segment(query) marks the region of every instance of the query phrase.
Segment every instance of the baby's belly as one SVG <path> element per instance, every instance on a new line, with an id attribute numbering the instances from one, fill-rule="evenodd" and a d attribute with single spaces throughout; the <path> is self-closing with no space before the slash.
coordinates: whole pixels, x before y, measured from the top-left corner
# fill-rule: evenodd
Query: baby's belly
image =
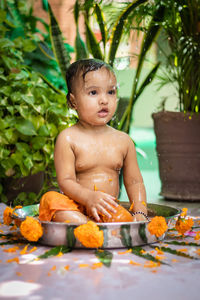
<path id="1" fill-rule="evenodd" d="M 111 195 L 117 198 L 119 193 L 119 174 L 117 171 L 103 172 L 93 172 L 89 171 L 91 172 L 78 173 L 77 176 L 77 182 L 81 184 L 83 186 L 92 190 L 97 190 L 102 191 Z"/>

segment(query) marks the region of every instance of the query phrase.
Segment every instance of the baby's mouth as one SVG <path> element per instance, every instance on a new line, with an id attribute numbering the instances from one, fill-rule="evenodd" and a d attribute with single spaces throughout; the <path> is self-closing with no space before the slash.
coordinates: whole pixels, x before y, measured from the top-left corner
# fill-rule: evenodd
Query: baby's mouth
<path id="1" fill-rule="evenodd" d="M 101 117 L 103 117 L 107 116 L 108 112 L 108 109 L 106 108 L 102 108 L 102 109 L 98 111 L 98 115 Z"/>

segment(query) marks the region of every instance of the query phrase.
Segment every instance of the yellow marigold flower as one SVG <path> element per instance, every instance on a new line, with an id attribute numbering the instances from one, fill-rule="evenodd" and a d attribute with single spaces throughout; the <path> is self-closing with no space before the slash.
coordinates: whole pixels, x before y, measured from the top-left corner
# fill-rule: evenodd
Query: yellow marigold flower
<path id="1" fill-rule="evenodd" d="M 161 236 L 166 232 L 168 228 L 165 218 L 161 216 L 155 216 L 148 224 L 148 229 L 150 233 L 150 234 L 155 235 L 157 236 L 155 237 L 159 237 Z"/>
<path id="2" fill-rule="evenodd" d="M 182 211 L 180 215 L 181 217 L 185 217 L 187 214 L 188 209 L 186 208 L 182 208 Z"/>
<path id="3" fill-rule="evenodd" d="M 25 221 L 22 222 L 20 226 L 20 231 L 21 233 L 25 238 L 26 239 L 30 241 L 38 241 L 38 240 L 43 234 L 43 230 L 41 225 L 38 220 L 37 220 L 32 217 L 27 216 L 25 220 Z"/>
<path id="4" fill-rule="evenodd" d="M 99 230 L 99 228 L 96 223 L 92 222 L 93 221 L 88 221 L 87 224 L 84 224 L 77 227 L 74 231 L 75 237 L 80 241 L 82 245 L 88 248 L 97 248 L 102 246 L 104 241 L 103 231 L 101 230 Z"/>
<path id="5" fill-rule="evenodd" d="M 61 251 L 55 256 L 58 257 L 63 256 L 63 253 Z"/>
<path id="6" fill-rule="evenodd" d="M 4 224 L 6 225 L 10 225 L 12 223 L 12 219 L 11 217 L 13 210 L 11 207 L 6 207 L 4 211 L 3 216 Z"/>
<path id="7" fill-rule="evenodd" d="M 178 219 L 176 222 L 175 227 L 178 232 L 183 235 L 185 235 L 183 234 L 192 228 L 190 227 L 192 227 L 194 223 L 192 219 L 190 218 L 187 219 L 179 218 Z"/>
<path id="8" fill-rule="evenodd" d="M 142 203 L 146 208 L 147 205 L 145 201 L 142 201 Z"/>

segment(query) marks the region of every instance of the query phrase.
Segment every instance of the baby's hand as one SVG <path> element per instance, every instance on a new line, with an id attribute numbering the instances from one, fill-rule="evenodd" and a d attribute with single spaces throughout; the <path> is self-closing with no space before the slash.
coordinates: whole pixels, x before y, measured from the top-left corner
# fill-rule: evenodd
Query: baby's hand
<path id="1" fill-rule="evenodd" d="M 108 217 L 112 217 L 111 216 L 109 213 L 109 211 L 113 213 L 115 213 L 116 212 L 114 208 L 111 206 L 117 207 L 118 205 L 115 200 L 116 198 L 106 193 L 98 191 L 94 191 L 96 192 L 93 192 L 92 197 L 89 198 L 86 205 L 87 211 L 87 213 L 93 217 L 97 222 L 101 220 L 100 219 L 99 214 L 102 214 Z"/>

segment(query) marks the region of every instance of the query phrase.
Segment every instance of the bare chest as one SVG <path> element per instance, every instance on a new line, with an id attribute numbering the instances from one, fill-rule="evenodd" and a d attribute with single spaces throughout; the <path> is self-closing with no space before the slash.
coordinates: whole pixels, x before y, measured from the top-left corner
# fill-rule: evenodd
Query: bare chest
<path id="1" fill-rule="evenodd" d="M 119 171 L 122 168 L 125 155 L 125 150 L 122 144 L 119 144 L 116 139 L 107 139 L 103 140 L 97 138 L 85 140 L 80 139 L 74 148 L 75 160 L 75 166 L 76 172 L 83 172 L 92 170 L 97 168 L 100 169 L 106 169 L 115 170 Z"/>

